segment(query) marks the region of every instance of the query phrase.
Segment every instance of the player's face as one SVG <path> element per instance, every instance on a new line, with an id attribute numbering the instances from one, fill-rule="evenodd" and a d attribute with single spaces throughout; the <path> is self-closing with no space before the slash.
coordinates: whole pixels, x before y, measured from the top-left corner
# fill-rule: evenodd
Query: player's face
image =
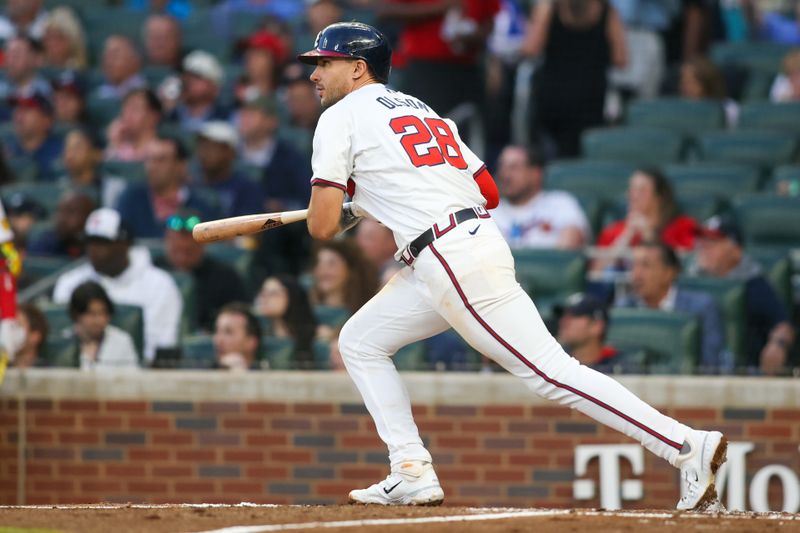
<path id="1" fill-rule="evenodd" d="M 352 71 L 353 73 L 353 61 L 340 59 L 336 60 L 325 58 L 321 58 L 318 62 L 316 67 L 310 77 L 311 81 L 315 84 L 323 108 L 328 108 L 336 103 L 349 93 L 353 86 Z"/>

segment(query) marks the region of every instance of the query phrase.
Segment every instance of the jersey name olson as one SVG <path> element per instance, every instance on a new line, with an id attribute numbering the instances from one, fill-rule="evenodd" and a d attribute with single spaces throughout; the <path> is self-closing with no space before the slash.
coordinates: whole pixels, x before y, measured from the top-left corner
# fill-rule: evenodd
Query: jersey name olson
<path id="1" fill-rule="evenodd" d="M 380 96 L 376 101 L 389 109 L 394 109 L 398 107 L 408 107 L 420 110 L 429 111 L 431 110 L 426 105 L 420 101 L 413 98 L 401 98 Z"/>

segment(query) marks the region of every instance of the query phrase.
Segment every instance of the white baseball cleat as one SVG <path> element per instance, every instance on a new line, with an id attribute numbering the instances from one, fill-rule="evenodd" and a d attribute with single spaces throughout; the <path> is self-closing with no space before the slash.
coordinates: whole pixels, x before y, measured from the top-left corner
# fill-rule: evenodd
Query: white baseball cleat
<path id="1" fill-rule="evenodd" d="M 354 490 L 349 493 L 349 503 L 356 504 L 401 505 L 412 506 L 436 506 L 441 505 L 444 499 L 444 494 L 431 463 L 419 461 L 408 461 L 403 463 L 384 480 L 365 489 Z"/>
<path id="2" fill-rule="evenodd" d="M 693 431 L 685 438 L 691 448 L 686 454 L 678 456 L 683 494 L 677 505 L 677 510 L 683 510 L 703 512 L 718 512 L 726 510 L 719 501 L 715 485 L 715 476 L 720 467 L 726 461 L 727 439 L 719 432 Z"/>

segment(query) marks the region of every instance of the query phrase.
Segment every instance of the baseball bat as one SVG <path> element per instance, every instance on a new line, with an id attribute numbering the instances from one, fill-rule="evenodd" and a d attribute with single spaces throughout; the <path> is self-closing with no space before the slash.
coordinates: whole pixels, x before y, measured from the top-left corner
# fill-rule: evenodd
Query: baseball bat
<path id="1" fill-rule="evenodd" d="M 199 223 L 194 227 L 192 234 L 195 241 L 203 243 L 217 241 L 260 232 L 303 220 L 307 218 L 308 209 L 301 210 L 256 214 L 233 217 Z"/>

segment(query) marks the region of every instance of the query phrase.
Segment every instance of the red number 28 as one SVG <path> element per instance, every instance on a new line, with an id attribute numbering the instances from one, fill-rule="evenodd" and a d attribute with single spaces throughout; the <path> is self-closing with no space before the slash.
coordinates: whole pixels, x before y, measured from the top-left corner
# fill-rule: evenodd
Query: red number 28
<path id="1" fill-rule="evenodd" d="M 423 120 L 416 116 L 409 115 L 395 118 L 390 121 L 390 126 L 395 134 L 402 134 L 400 141 L 412 164 L 416 167 L 440 165 L 445 162 L 461 170 L 467 169 L 467 164 L 463 157 L 459 146 L 449 126 L 444 120 L 436 118 L 427 118 Z M 418 151 L 417 146 L 426 145 L 434 138 L 437 146 L 424 147 L 424 152 Z"/>

